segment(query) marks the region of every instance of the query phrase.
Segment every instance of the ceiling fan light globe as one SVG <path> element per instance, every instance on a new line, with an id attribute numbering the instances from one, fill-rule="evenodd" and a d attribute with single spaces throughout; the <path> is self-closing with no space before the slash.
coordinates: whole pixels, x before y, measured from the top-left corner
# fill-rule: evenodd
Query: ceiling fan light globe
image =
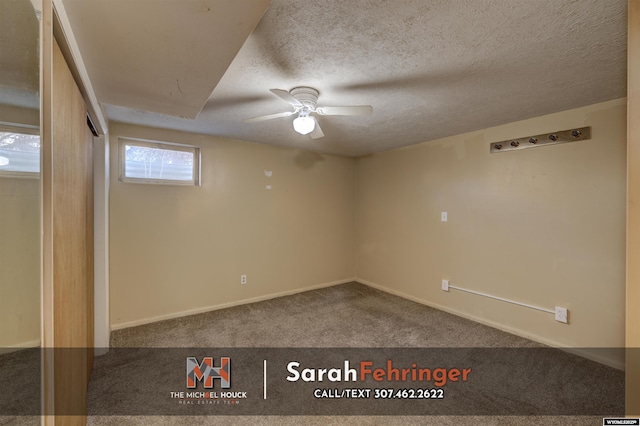
<path id="1" fill-rule="evenodd" d="M 307 116 L 297 117 L 297 118 L 293 120 L 293 126 L 295 131 L 303 135 L 307 135 L 313 131 L 315 127 L 315 119 L 311 117 Z"/>

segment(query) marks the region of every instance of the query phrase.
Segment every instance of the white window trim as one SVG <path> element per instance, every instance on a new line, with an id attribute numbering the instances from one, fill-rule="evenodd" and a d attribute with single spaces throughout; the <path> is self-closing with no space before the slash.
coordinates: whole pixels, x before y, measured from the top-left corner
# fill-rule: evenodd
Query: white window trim
<path id="1" fill-rule="evenodd" d="M 0 132 L 17 133 L 41 136 L 39 126 L 17 124 L 5 122 L 0 122 Z M 6 171 L 0 170 L 0 178 L 11 178 L 34 179 L 40 179 L 40 172 L 16 171 Z M 42 169 L 42 153 L 40 156 L 40 163 L 39 168 Z"/>
<path id="2" fill-rule="evenodd" d="M 150 184 L 189 186 L 201 186 L 201 156 L 200 147 L 196 146 L 170 142 L 135 138 L 125 137 L 119 137 L 119 181 L 126 183 Z M 132 144 L 138 146 L 161 149 L 168 149 L 178 151 L 191 152 L 194 154 L 193 175 L 194 179 L 189 181 L 183 180 L 157 179 L 125 177 L 125 145 Z"/>

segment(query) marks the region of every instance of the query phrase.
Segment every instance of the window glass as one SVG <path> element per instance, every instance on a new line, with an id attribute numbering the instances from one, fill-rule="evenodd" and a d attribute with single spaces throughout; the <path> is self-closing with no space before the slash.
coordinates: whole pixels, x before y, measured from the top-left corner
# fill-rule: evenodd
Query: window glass
<path id="1" fill-rule="evenodd" d="M 40 169 L 40 139 L 39 135 L 0 131 L 0 173 L 9 172 L 12 174 L 25 173 L 39 173 Z"/>
<path id="2" fill-rule="evenodd" d="M 150 183 L 175 183 L 199 185 L 199 149 L 196 147 L 158 142 L 148 142 L 123 139 L 121 143 L 121 155 L 122 161 L 121 180 L 126 181 L 144 181 Z"/>

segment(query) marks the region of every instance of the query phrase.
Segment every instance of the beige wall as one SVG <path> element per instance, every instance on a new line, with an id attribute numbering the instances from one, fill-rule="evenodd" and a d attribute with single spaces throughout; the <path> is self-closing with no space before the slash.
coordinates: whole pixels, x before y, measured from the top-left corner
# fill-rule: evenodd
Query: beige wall
<path id="1" fill-rule="evenodd" d="M 625 291 L 625 199 L 626 99 L 621 99 L 442 139 L 358 159 L 356 165 L 356 258 L 358 279 L 470 318 L 543 342 L 570 347 L 624 347 Z M 490 155 L 489 144 L 496 141 L 583 126 L 592 126 L 592 140 Z M 449 279 L 453 285 L 552 309 L 556 306 L 568 307 L 571 324 L 561 324 L 550 314 L 453 290 L 441 291 L 441 279 Z M 449 222 L 440 222 L 441 211 L 448 211 Z"/>
<path id="2" fill-rule="evenodd" d="M 0 176 L 0 347 L 25 346 L 38 346 L 40 339 L 40 180 L 36 178 L 17 178 Z"/>
<path id="3" fill-rule="evenodd" d="M 352 279 L 354 275 L 354 160 L 334 156 L 199 135 L 112 123 L 110 127 L 111 155 L 110 221 L 110 314 L 112 327 L 117 328 L 201 310 Z M 136 184 L 124 184 L 118 180 L 118 139 L 122 136 L 196 145 L 202 147 L 202 187 L 190 187 Z M 240 274 L 248 274 L 248 284 L 240 285 Z M 273 172 L 271 179 L 264 176 L 265 169 Z M 267 183 L 272 185 L 272 190 L 266 190 Z"/>

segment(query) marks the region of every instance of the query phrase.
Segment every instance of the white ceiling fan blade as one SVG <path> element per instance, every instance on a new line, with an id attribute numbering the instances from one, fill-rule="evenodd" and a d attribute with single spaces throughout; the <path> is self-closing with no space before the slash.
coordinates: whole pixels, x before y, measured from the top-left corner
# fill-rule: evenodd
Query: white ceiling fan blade
<path id="1" fill-rule="evenodd" d="M 295 107 L 303 107 L 302 103 L 288 92 L 284 90 L 278 89 L 270 89 L 271 92 L 286 102 L 294 106 Z"/>
<path id="2" fill-rule="evenodd" d="M 342 106 L 340 107 L 320 107 L 316 108 L 316 112 L 321 115 L 342 115 L 363 116 L 367 116 L 372 114 L 373 108 L 372 106 Z"/>
<path id="3" fill-rule="evenodd" d="M 317 139 L 321 138 L 325 136 L 317 120 L 314 121 L 316 121 L 314 129 L 310 134 L 310 137 L 313 139 Z"/>
<path id="4" fill-rule="evenodd" d="M 287 117 L 292 115 L 296 112 L 291 111 L 289 112 L 285 112 L 272 114 L 268 115 L 260 116 L 243 120 L 246 123 L 252 123 L 264 121 L 278 118 Z"/>

